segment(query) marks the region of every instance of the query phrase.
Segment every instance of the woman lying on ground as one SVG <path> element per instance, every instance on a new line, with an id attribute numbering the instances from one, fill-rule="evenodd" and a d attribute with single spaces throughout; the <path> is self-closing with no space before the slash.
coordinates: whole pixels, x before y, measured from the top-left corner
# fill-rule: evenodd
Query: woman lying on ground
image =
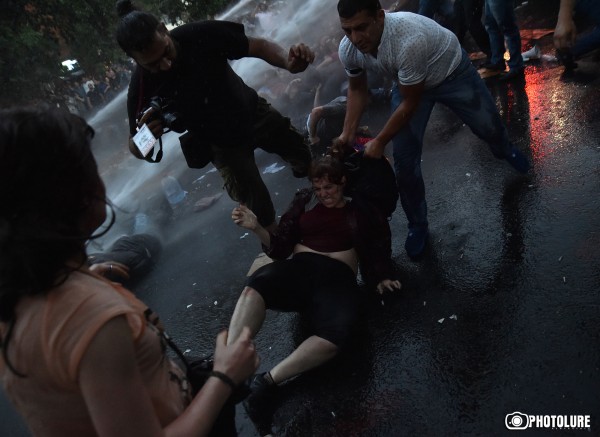
<path id="1" fill-rule="evenodd" d="M 7 394 L 36 436 L 115 436 L 208 435 L 234 385 L 248 378 L 257 369 L 258 361 L 248 328 L 239 330 L 235 342 L 227 342 L 227 330 L 218 335 L 214 358 L 214 370 L 221 373 L 209 378 L 193 399 L 184 371 L 165 355 L 165 337 L 157 316 L 127 290 L 90 271 L 86 262 L 85 243 L 107 218 L 105 189 L 89 145 L 94 131 L 80 117 L 56 110 L 0 110 L 0 347 L 0 379 Z"/>
<path id="2" fill-rule="evenodd" d="M 274 232 L 270 233 L 258 223 L 255 214 L 243 205 L 233 209 L 232 216 L 235 223 L 254 232 L 259 238 L 267 255 L 277 260 L 256 271 L 250 278 L 240 297 L 231 320 L 229 342 L 234 341 L 245 326 L 250 327 L 252 337 L 256 334 L 264 321 L 266 309 L 303 313 L 308 316 L 312 334 L 290 355 L 268 372 L 256 376 L 251 384 L 252 392 L 244 405 L 261 435 L 270 434 L 273 405 L 271 398 L 276 385 L 331 360 L 350 338 L 366 298 L 356 281 L 360 260 L 361 276 L 381 293 L 400 288 L 400 282 L 392 279 L 391 245 L 389 227 L 386 218 L 372 210 L 368 212 L 343 196 L 346 179 L 343 165 L 332 156 L 325 156 L 312 163 L 308 174 L 313 188 L 300 190 Z"/>

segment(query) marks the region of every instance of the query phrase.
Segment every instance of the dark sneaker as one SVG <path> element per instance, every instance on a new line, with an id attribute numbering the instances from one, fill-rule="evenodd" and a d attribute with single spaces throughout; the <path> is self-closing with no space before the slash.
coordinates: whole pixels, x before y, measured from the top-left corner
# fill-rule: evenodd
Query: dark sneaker
<path id="1" fill-rule="evenodd" d="M 575 62 L 573 57 L 570 51 L 558 51 L 557 49 L 556 55 L 559 62 L 565 67 L 565 71 L 569 72 L 572 71 L 578 67 L 578 64 Z"/>
<path id="2" fill-rule="evenodd" d="M 521 173 L 527 173 L 531 167 L 530 163 L 526 156 L 515 147 L 513 146 L 509 155 L 505 158 L 511 166 Z"/>
<path id="3" fill-rule="evenodd" d="M 501 74 L 498 78 L 499 81 L 510 81 L 524 78 L 524 68 L 515 68 L 517 69 L 512 69 L 507 72 Z"/>
<path id="4" fill-rule="evenodd" d="M 409 232 L 405 242 L 405 249 L 408 255 L 411 259 L 416 260 L 423 254 L 428 238 L 428 227 L 420 227 L 418 228 L 413 228 L 409 229 Z"/>
<path id="5" fill-rule="evenodd" d="M 577 62 L 575 62 L 571 60 L 572 61 L 564 62 L 563 62 L 565 69 L 566 72 L 571 72 L 576 69 L 578 68 L 578 66 Z"/>
<path id="6" fill-rule="evenodd" d="M 506 65 L 504 61 L 501 62 L 496 64 L 490 62 L 486 62 L 482 64 L 481 64 L 479 68 L 483 68 L 487 70 L 500 71 L 504 71 L 506 67 Z"/>
<path id="7" fill-rule="evenodd" d="M 278 388 L 275 384 L 268 382 L 265 377 L 266 373 L 254 375 L 250 387 L 251 393 L 243 403 L 245 410 L 261 436 L 272 434 L 272 421 L 277 405 L 277 400 Z"/>

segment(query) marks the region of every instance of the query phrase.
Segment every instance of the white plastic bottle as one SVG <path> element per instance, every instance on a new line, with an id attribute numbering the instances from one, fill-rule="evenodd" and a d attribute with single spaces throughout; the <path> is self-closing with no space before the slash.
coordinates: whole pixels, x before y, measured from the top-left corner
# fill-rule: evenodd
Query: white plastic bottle
<path id="1" fill-rule="evenodd" d="M 165 196 L 172 207 L 182 202 L 188 192 L 184 191 L 179 182 L 174 176 L 168 175 L 162 179 L 162 186 Z"/>
<path id="2" fill-rule="evenodd" d="M 148 215 L 144 213 L 140 212 L 135 215 L 133 229 L 133 234 L 139 234 L 146 233 L 150 226 L 150 219 Z"/>

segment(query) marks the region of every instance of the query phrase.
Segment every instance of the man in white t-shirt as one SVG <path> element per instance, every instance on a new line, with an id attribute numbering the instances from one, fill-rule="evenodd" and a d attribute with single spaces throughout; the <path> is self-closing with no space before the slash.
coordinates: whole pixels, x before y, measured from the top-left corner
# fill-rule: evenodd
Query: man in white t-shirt
<path id="1" fill-rule="evenodd" d="M 366 156 L 380 157 L 389 141 L 393 141 L 394 167 L 402 205 L 408 220 L 409 232 L 404 246 L 409 257 L 416 259 L 424 252 L 428 237 L 427 209 L 424 184 L 420 165 L 424 132 L 434 104 L 440 102 L 452 109 L 477 136 L 486 141 L 497 158 L 505 159 L 518 171 L 525 173 L 531 168 L 528 159 L 509 141 L 507 132 L 490 93 L 453 33 L 426 17 L 407 12 L 385 13 L 377 0 L 339 0 L 338 5 L 341 26 L 346 35 L 339 44 L 339 56 L 349 78 L 346 115 L 343 131 L 334 146 L 339 148 L 352 144 L 359 121 L 368 101 L 367 70 L 379 71 L 397 82 L 392 92 L 392 113 L 382 130 L 366 147 Z"/>

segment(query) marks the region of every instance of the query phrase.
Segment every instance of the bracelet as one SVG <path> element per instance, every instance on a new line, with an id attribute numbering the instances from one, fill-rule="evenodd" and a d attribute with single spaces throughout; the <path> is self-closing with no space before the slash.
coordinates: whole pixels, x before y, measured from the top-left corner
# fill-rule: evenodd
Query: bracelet
<path id="1" fill-rule="evenodd" d="M 231 387 L 232 390 L 235 391 L 237 387 L 237 384 L 228 376 L 225 373 L 212 370 L 209 374 L 209 376 L 216 377 Z"/>

